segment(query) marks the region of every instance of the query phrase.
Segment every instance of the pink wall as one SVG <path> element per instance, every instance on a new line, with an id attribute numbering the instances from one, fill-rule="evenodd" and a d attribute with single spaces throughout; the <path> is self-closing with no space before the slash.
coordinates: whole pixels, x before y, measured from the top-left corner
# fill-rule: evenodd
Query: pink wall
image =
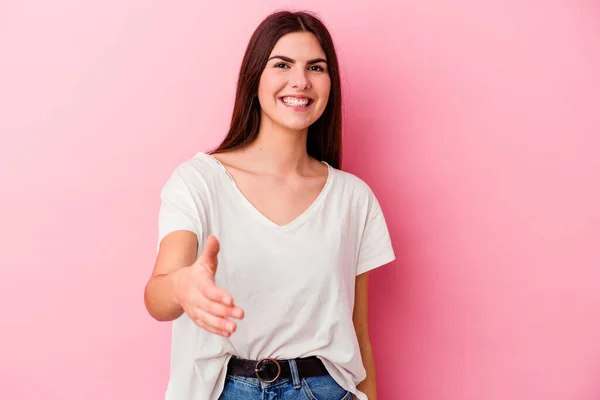
<path id="1" fill-rule="evenodd" d="M 330 2 L 307 0 L 294 5 L 320 11 L 335 36 L 343 64 L 346 98 L 345 167 L 368 181 L 379 196 L 391 229 L 399 261 L 372 274 L 372 329 L 381 400 L 590 400 L 600 398 L 600 97 L 600 7 L 593 1 L 462 0 Z M 0 398 L 9 400 L 162 399 L 167 377 L 170 325 L 155 322 L 145 313 L 142 294 L 154 260 L 159 189 L 176 163 L 217 143 L 228 125 L 237 70 L 249 35 L 265 14 L 287 3 L 274 1 L 152 2 L 139 0 L 92 2 L 60 0 L 55 2 L 12 1 L 0 3 L 0 179 L 3 195 L 0 204 L 0 308 Z"/>

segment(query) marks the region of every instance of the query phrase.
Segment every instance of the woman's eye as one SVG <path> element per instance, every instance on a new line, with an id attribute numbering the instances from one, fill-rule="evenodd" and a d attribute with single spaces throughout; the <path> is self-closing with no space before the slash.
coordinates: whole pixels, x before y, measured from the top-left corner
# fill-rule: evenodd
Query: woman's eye
<path id="1" fill-rule="evenodd" d="M 275 65 L 275 68 L 287 68 L 288 66 L 287 64 L 283 63 L 279 63 Z"/>
<path id="2" fill-rule="evenodd" d="M 313 71 L 323 72 L 324 70 L 324 68 L 320 66 L 314 65 L 316 66 L 312 66 L 309 68 Z"/>

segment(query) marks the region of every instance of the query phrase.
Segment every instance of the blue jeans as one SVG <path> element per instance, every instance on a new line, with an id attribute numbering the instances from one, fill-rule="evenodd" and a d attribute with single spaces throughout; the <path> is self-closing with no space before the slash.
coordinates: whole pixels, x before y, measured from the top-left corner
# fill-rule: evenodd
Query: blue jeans
<path id="1" fill-rule="evenodd" d="M 353 399 L 351 392 L 345 390 L 329 375 L 302 378 L 298 376 L 298 372 L 296 364 L 294 360 L 289 360 L 292 378 L 282 378 L 270 383 L 265 383 L 256 378 L 236 376 L 231 375 L 227 376 L 224 388 L 218 400 L 349 400 Z"/>

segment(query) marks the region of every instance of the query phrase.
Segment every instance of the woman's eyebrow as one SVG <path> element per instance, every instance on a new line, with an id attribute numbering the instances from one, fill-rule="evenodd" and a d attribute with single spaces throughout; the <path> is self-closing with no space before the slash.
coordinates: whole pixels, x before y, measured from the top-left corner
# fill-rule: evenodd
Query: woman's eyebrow
<path id="1" fill-rule="evenodd" d="M 276 58 L 277 58 L 290 63 L 295 63 L 296 61 L 288 57 L 279 55 L 276 55 L 269 58 L 268 62 L 269 61 Z M 307 64 L 313 64 L 321 62 L 327 63 L 327 60 L 326 60 L 322 58 L 317 58 L 308 61 Z"/>

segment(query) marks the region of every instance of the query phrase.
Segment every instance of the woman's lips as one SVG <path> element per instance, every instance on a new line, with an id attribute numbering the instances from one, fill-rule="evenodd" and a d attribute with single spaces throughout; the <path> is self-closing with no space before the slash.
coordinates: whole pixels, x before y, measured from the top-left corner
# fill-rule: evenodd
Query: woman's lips
<path id="1" fill-rule="evenodd" d="M 283 105 L 292 110 L 295 111 L 301 112 L 309 110 L 314 102 L 312 99 L 305 97 L 284 96 L 279 98 L 279 100 Z M 299 99 L 308 100 L 308 104 L 304 105 L 299 102 L 289 101 L 287 102 L 282 99 Z"/>

